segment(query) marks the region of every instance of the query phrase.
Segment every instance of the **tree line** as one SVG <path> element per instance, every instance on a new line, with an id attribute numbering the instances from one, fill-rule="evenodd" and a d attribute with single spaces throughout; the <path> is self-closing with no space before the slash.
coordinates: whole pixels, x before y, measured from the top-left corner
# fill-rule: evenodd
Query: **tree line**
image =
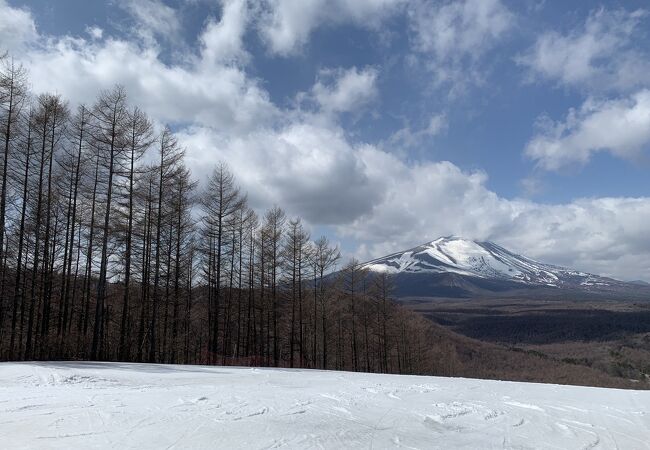
<path id="1" fill-rule="evenodd" d="M 341 266 L 341 252 L 324 237 L 312 239 L 300 218 L 288 217 L 278 205 L 258 214 L 249 204 L 226 163 L 219 163 L 201 189 L 185 164 L 184 150 L 168 126 L 159 131 L 145 112 L 128 102 L 126 91 L 120 85 L 99 93 L 93 104 L 72 107 L 59 94 L 31 94 L 27 71 L 7 55 L 0 60 L 0 181 L 0 358 L 7 360 L 76 359 L 215 364 L 235 364 L 409 373 L 431 373 L 435 366 L 431 326 L 419 316 L 396 305 L 391 299 L 391 280 L 387 274 L 369 275 L 355 259 Z"/>

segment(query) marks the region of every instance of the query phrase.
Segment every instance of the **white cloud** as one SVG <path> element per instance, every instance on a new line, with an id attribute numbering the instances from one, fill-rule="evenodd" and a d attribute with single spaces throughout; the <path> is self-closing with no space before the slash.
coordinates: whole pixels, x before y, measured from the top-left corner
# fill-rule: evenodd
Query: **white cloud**
<path id="1" fill-rule="evenodd" d="M 382 194 L 381 181 L 367 173 L 356 146 L 347 141 L 342 130 L 299 121 L 277 129 L 261 128 L 254 133 L 228 138 L 208 128 L 190 128 L 178 134 L 188 149 L 187 155 L 193 167 L 203 167 L 206 172 L 219 160 L 227 161 L 244 189 L 248 192 L 252 205 L 258 208 L 264 208 L 274 204 L 280 204 L 292 214 L 298 214 L 313 224 L 334 224 L 345 223 L 368 211 Z"/>
<path id="2" fill-rule="evenodd" d="M 631 12 L 600 9 L 591 13 L 582 26 L 566 34 L 562 34 L 556 31 L 548 31 L 539 36 L 534 46 L 517 59 L 520 64 L 528 67 L 532 76 L 555 81 L 563 85 L 574 87 L 604 90 L 627 90 L 649 85 L 647 75 L 650 68 L 650 58 L 638 48 L 639 41 L 648 38 L 639 26 L 647 17 L 647 12 L 640 10 Z"/>
<path id="3" fill-rule="evenodd" d="M 243 8 L 243 1 L 236 0 L 226 2 L 220 22 L 209 21 L 199 37 L 200 55 L 187 55 L 185 64 L 165 64 L 159 56 L 160 50 L 156 42 L 135 42 L 122 38 L 106 37 L 102 40 L 81 38 L 36 36 L 33 43 L 17 56 L 29 70 L 33 89 L 37 93 L 55 90 L 74 103 L 92 102 L 99 91 L 119 83 L 125 86 L 132 101 L 148 111 L 156 121 L 181 124 L 196 123 L 210 126 L 224 133 L 239 133 L 275 121 L 279 112 L 271 102 L 267 93 L 254 78 L 249 77 L 239 63 L 244 57 L 241 41 L 246 13 Z"/>
<path id="4" fill-rule="evenodd" d="M 26 46 L 34 41 L 37 36 L 36 26 L 28 9 L 11 7 L 5 0 L 0 0 L 0 55 L 7 51 L 17 53 L 23 50 Z"/>
<path id="5" fill-rule="evenodd" d="M 543 180 L 538 173 L 534 173 L 520 180 L 520 186 L 526 196 L 534 196 L 543 192 L 545 188 Z"/>
<path id="6" fill-rule="evenodd" d="M 545 261 L 616 277 L 623 280 L 640 279 L 650 279 L 650 238 L 647 233 L 647 224 L 650 219 L 650 198 L 614 198 L 580 199 L 564 205 L 542 205 L 534 203 L 525 203 L 523 209 L 511 223 L 506 223 L 502 232 L 497 235 L 503 243 Z"/>
<path id="7" fill-rule="evenodd" d="M 121 0 L 121 6 L 129 12 L 137 23 L 136 33 L 146 40 L 150 43 L 154 43 L 156 38 L 173 39 L 179 35 L 181 28 L 178 11 L 159 0 Z"/>
<path id="8" fill-rule="evenodd" d="M 365 260 L 408 248 L 445 235 L 455 234 L 474 239 L 495 241 L 512 250 L 544 262 L 562 265 L 627 280 L 642 279 L 650 280 L 650 240 L 646 225 L 650 219 L 650 198 L 615 198 L 581 199 L 565 204 L 549 205 L 518 199 L 510 200 L 499 196 L 486 187 L 487 177 L 483 172 L 465 172 L 449 162 L 427 163 L 409 165 L 376 149 L 367 149 L 362 157 L 369 173 L 380 172 L 386 190 L 370 212 L 360 216 L 352 222 L 338 227 L 339 234 L 353 239 L 360 243 L 357 256 Z"/>
<path id="9" fill-rule="evenodd" d="M 312 96 L 324 113 L 335 113 L 348 112 L 360 109 L 376 98 L 378 93 L 376 85 L 377 75 L 377 70 L 373 68 L 366 68 L 359 70 L 355 67 L 349 69 L 327 70 L 321 71 L 319 79 L 312 89 Z"/>
<path id="10" fill-rule="evenodd" d="M 434 136 L 440 134 L 443 130 L 447 128 L 448 125 L 446 117 L 444 114 L 436 114 L 431 117 L 427 126 L 422 132 L 427 136 Z"/>
<path id="11" fill-rule="evenodd" d="M 407 164 L 397 157 L 373 148 L 366 148 L 362 156 L 368 171 L 383 181 L 385 191 L 381 201 L 375 205 L 371 213 L 360 215 L 352 223 L 342 225 L 339 230 L 342 234 L 374 244 L 378 248 L 372 253 L 382 253 L 391 250 L 397 250 L 444 235 L 456 234 L 472 238 L 486 236 L 506 217 L 511 217 L 511 204 L 501 200 L 497 195 L 485 188 L 486 174 L 480 171 L 467 173 L 450 162 L 428 162 Z"/>
<path id="12" fill-rule="evenodd" d="M 464 84 L 471 84 L 480 82 L 483 76 L 477 66 L 478 62 L 503 36 L 513 25 L 516 16 L 499 0 L 467 0 L 448 2 L 415 0 L 410 6 L 408 14 L 414 49 L 429 67 L 437 83 L 451 83 L 456 85 L 457 89 L 462 89 Z"/>
<path id="13" fill-rule="evenodd" d="M 349 251 L 363 260 L 410 247 L 444 235 L 457 234 L 470 238 L 493 240 L 517 252 L 548 262 L 626 279 L 650 279 L 650 239 L 645 226 L 650 220 L 650 198 L 620 198 L 580 199 L 566 204 L 550 205 L 519 199 L 506 199 L 487 188 L 487 175 L 482 171 L 468 172 L 449 162 L 410 163 L 373 145 L 351 143 L 340 129 L 301 121 L 278 128 L 261 128 L 250 135 L 228 138 L 207 128 L 194 127 L 180 133 L 181 142 L 188 147 L 188 156 L 197 176 L 203 176 L 216 161 L 225 159 L 230 165 L 254 207 L 262 209 L 279 203 L 292 215 L 300 215 L 313 225 L 333 225 L 338 236 L 354 240 L 358 247 Z"/>
<path id="14" fill-rule="evenodd" d="M 404 0 L 263 0 L 265 12 L 258 25 L 261 36 L 265 40 L 270 51 L 276 54 L 287 56 L 299 52 L 307 42 L 313 30 L 324 24 L 331 24 L 352 23 L 359 26 L 375 28 L 387 17 L 396 11 L 404 4 Z"/>
<path id="15" fill-rule="evenodd" d="M 570 111 L 564 122 L 552 123 L 547 120 L 541 126 L 541 131 L 526 145 L 525 154 L 536 162 L 542 168 L 549 170 L 556 170 L 569 165 L 585 164 L 595 152 L 606 151 L 618 157 L 629 159 L 637 156 L 650 146 L 650 90 L 644 89 L 628 98 L 604 101 L 587 100 L 580 109 Z"/>
<path id="16" fill-rule="evenodd" d="M 446 115 L 442 113 L 431 115 L 426 126 L 420 129 L 413 130 L 412 126 L 408 125 L 400 129 L 391 135 L 389 139 L 389 143 L 406 149 L 415 148 L 421 145 L 426 139 L 430 139 L 443 133 L 448 128 L 448 121 Z"/>
<path id="17" fill-rule="evenodd" d="M 97 43 L 76 39 L 64 38 L 40 50 L 29 51 L 22 59 L 30 70 L 34 91 L 41 92 L 55 89 L 74 102 L 90 102 L 99 90 L 108 88 L 117 83 L 124 85 L 132 100 L 151 113 L 158 121 L 178 123 L 196 122 L 210 125 L 220 130 L 236 132 L 249 129 L 273 119 L 277 111 L 269 100 L 267 92 L 262 89 L 240 69 L 233 66 L 216 64 L 204 65 L 201 61 L 189 66 L 169 66 L 161 62 L 156 49 L 142 47 L 126 41 L 110 39 Z"/>
<path id="18" fill-rule="evenodd" d="M 86 27 L 86 31 L 91 38 L 97 40 L 102 39 L 103 35 L 103 29 L 97 26 L 93 26 L 91 27 Z"/>
<path id="19" fill-rule="evenodd" d="M 203 56 L 205 60 L 211 64 L 218 62 L 228 62 L 244 60 L 248 60 L 248 55 L 243 46 L 243 37 L 245 33 L 249 18 L 249 12 L 247 0 L 224 0 L 222 3 L 222 15 L 219 21 L 210 20 L 201 37 L 201 41 L 203 45 Z"/>
<path id="20" fill-rule="evenodd" d="M 409 14 L 416 47 L 421 52 L 433 53 L 440 60 L 452 59 L 468 55 L 474 58 L 479 56 L 484 52 L 511 27 L 514 16 L 499 0 L 464 0 L 462 1 L 441 3 L 437 2 L 417 2 Z"/>

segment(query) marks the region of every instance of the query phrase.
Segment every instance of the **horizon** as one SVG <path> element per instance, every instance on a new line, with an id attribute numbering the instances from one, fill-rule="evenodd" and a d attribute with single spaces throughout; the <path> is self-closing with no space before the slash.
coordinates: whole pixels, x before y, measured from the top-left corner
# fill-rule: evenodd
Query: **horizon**
<path id="1" fill-rule="evenodd" d="M 347 2 L 316 0 L 303 9 L 286 0 L 255 3 L 242 0 L 207 2 L 202 0 L 86 2 L 69 0 L 60 2 L 0 0 L 0 54 L 5 50 L 28 69 L 34 93 L 58 92 L 72 104 L 91 103 L 100 90 L 123 84 L 131 100 L 151 116 L 159 130 L 168 123 L 185 149 L 193 178 L 203 183 L 217 161 L 226 161 L 257 212 L 281 204 L 290 216 L 302 216 L 315 238 L 322 233 L 341 245 L 344 255 L 368 261 L 450 234 L 498 243 L 509 250 L 539 261 L 627 281 L 650 280 L 650 196 L 648 148 L 650 144 L 650 69 L 649 10 L 643 1 L 601 2 L 597 7 L 494 0 L 485 1 L 439 2 L 391 0 Z"/>

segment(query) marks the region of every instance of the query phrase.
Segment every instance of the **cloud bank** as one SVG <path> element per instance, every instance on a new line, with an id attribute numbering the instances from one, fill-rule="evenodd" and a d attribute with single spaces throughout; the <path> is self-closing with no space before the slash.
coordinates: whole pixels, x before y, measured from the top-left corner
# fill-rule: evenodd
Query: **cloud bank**
<path id="1" fill-rule="evenodd" d="M 388 142 L 365 142 L 347 134 L 336 117 L 372 104 L 380 94 L 377 80 L 382 76 L 381 67 L 325 68 L 305 94 L 312 106 L 282 106 L 273 102 L 263 83 L 248 71 L 251 56 L 244 45 L 246 31 L 257 27 L 270 51 L 284 57 L 302 49 L 315 27 L 345 21 L 369 30 L 406 6 L 401 1 L 369 0 L 358 2 L 335 2 L 342 14 L 334 18 L 323 12 L 324 0 L 297 2 L 286 0 L 267 1 L 261 9 L 244 0 L 224 1 L 200 33 L 194 53 L 175 63 L 163 62 L 155 23 L 149 25 L 151 36 L 139 39 L 94 32 L 84 37 L 39 35 L 30 11 L 12 7 L 0 0 L 0 42 L 12 50 L 30 71 L 34 92 L 55 91 L 74 102 L 91 102 L 98 91 L 119 83 L 126 87 L 132 102 L 141 106 L 159 123 L 173 123 L 180 141 L 187 147 L 188 162 L 197 179 L 205 176 L 214 162 L 226 160 L 256 208 L 263 209 L 279 203 L 292 215 L 302 215 L 311 225 L 329 228 L 333 238 L 354 242 L 346 251 L 364 260 L 449 234 L 496 241 L 516 251 L 548 262 L 627 279 L 650 278 L 650 237 L 645 226 L 650 220 L 650 198 L 581 198 L 565 204 L 545 204 L 522 199 L 502 197 L 488 188 L 488 175 L 481 170 L 466 171 L 448 161 L 414 161 L 401 158 L 391 147 L 435 135 L 449 126 L 444 114 L 432 116 L 424 130 L 408 130 Z M 650 93 L 643 88 L 617 100 L 590 100 L 558 122 L 549 121 L 527 145 L 525 153 L 544 169 L 554 170 L 567 164 L 584 164 L 595 151 L 607 151 L 626 158 L 635 156 L 650 141 Z M 423 14 L 411 23 L 416 51 L 452 68 L 477 60 L 511 27 L 514 17 L 500 1 L 478 2 L 468 0 L 458 3 L 417 3 Z M 565 84 L 586 76 L 538 62 L 537 50 L 560 45 L 562 37 L 554 35 L 531 50 L 530 68 Z M 584 67 L 609 74 L 590 63 Z M 569 34 L 568 46 L 579 38 Z"/>

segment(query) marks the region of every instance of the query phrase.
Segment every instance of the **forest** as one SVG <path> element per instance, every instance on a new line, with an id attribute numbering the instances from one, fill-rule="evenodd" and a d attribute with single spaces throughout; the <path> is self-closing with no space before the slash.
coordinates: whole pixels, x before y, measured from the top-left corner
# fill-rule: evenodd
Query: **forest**
<path id="1" fill-rule="evenodd" d="M 354 259 L 344 264 L 339 249 L 324 237 L 312 239 L 300 217 L 289 217 L 279 205 L 260 212 L 252 208 L 225 161 L 216 166 L 208 180 L 195 180 L 185 163 L 184 150 L 170 128 L 152 122 L 145 111 L 130 103 L 124 89 L 118 85 L 98 93 L 93 104 L 71 106 L 61 95 L 30 93 L 28 72 L 7 54 L 0 61 L 1 192 L 0 198 L 0 360 L 90 360 L 293 367 L 400 373 L 433 373 L 436 368 L 434 334 L 428 321 L 391 301 L 391 278 L 385 274 L 369 276 Z"/>

